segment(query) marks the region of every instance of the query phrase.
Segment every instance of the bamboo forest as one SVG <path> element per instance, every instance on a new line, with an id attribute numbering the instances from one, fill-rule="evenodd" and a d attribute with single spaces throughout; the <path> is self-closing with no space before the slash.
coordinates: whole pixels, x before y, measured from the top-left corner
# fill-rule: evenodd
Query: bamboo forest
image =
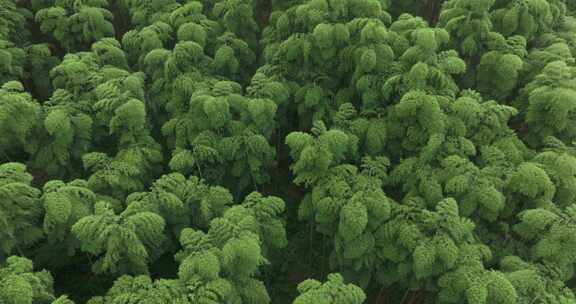
<path id="1" fill-rule="evenodd" d="M 576 0 L 0 0 L 0 304 L 576 304 Z"/>

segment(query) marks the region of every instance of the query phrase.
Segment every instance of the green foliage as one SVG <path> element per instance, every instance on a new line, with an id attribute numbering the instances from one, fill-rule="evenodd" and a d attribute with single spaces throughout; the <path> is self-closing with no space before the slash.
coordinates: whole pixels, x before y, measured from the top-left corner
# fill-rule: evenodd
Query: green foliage
<path id="1" fill-rule="evenodd" d="M 91 299 L 90 304 L 124 301 L 136 301 L 144 303 L 271 303 L 270 298 L 263 283 L 255 277 L 260 267 L 268 262 L 265 255 L 268 250 L 283 248 L 286 244 L 285 230 L 279 218 L 284 209 L 284 202 L 275 196 L 265 197 L 255 192 L 247 196 L 242 204 L 229 208 L 222 216 L 211 219 L 207 233 L 190 228 L 183 229 L 180 234 L 181 251 L 176 254 L 176 260 L 180 263 L 177 279 L 171 280 L 164 279 L 153 281 L 148 276 L 123 276 L 116 280 L 113 286 L 104 297 Z"/>
<path id="2" fill-rule="evenodd" d="M 43 229 L 49 244 L 65 243 L 68 250 L 66 254 L 73 256 L 75 250 L 78 246 L 77 241 L 70 233 L 71 227 L 80 219 L 92 214 L 97 197 L 92 191 L 87 188 L 87 183 L 82 180 L 75 180 L 67 183 L 57 180 L 51 180 L 44 185 L 41 200 L 45 211 L 43 225 Z"/>
<path id="3" fill-rule="evenodd" d="M 104 7 L 108 4 L 108 0 L 92 0 L 90 1 L 55 1 L 52 6 L 39 9 L 35 14 L 35 19 L 40 25 L 40 30 L 44 33 L 51 33 L 61 44 L 66 50 L 85 47 L 105 37 L 110 37 L 114 35 L 114 28 L 111 20 L 113 17 L 112 13 Z"/>
<path id="4" fill-rule="evenodd" d="M 555 61 L 547 64 L 539 75 L 524 88 L 521 101 L 524 101 L 521 108 L 526 110 L 525 123 L 530 127 L 529 142 L 534 145 L 549 136 L 554 136 L 566 142 L 572 142 L 575 138 L 576 131 L 573 128 L 574 124 L 571 118 L 575 109 L 574 97 L 576 96 L 574 87 L 569 79 L 573 79 L 574 68 L 568 65 L 563 61 Z"/>
<path id="5" fill-rule="evenodd" d="M 570 249 L 574 245 L 574 241 L 571 236 L 574 228 L 574 223 L 576 207 L 573 204 L 561 211 L 557 210 L 551 211 L 542 208 L 526 210 L 519 214 L 520 221 L 514 228 L 515 232 L 523 239 L 533 241 L 533 244 L 526 256 L 533 260 L 541 261 L 544 265 L 557 269 L 558 279 L 565 281 L 572 277 L 574 272 L 574 259 Z"/>
<path id="6" fill-rule="evenodd" d="M 478 90 L 487 95 L 499 99 L 504 99 L 510 95 L 517 85 L 521 71 L 523 67 L 523 57 L 527 55 L 525 50 L 526 44 L 526 39 L 522 36 L 512 36 L 507 39 L 505 43 L 497 43 L 493 50 L 485 53 L 482 57 L 478 66 L 477 76 Z M 499 37 L 497 39 L 504 40 Z"/>
<path id="7" fill-rule="evenodd" d="M 165 237 L 163 233 L 165 223 L 164 219 L 155 213 L 147 212 L 130 212 L 130 208 L 117 216 L 109 203 L 100 200 L 94 207 L 94 214 L 83 217 L 72 226 L 71 231 L 81 244 L 81 250 L 99 257 L 92 266 L 94 273 L 109 272 L 113 274 L 134 273 L 148 273 L 147 264 L 154 260 L 162 250 L 162 245 Z"/>
<path id="8" fill-rule="evenodd" d="M 226 188 L 215 186 L 209 186 L 202 180 L 195 176 L 191 176 L 187 179 L 179 173 L 172 173 L 163 176 L 154 182 L 149 192 L 143 193 L 133 193 L 127 198 L 127 202 L 130 206 L 130 210 L 139 210 L 157 213 L 165 219 L 167 226 L 173 229 L 176 235 L 179 235 L 180 231 L 187 227 L 191 227 L 206 228 L 212 219 L 221 216 L 233 200 L 232 196 Z"/>
<path id="9" fill-rule="evenodd" d="M 282 225 L 278 226 L 275 218 L 283 211 L 284 205 L 283 201 L 273 197 L 263 198 L 257 193 L 251 193 L 242 205 L 231 208 L 224 213 L 223 217 L 214 219 L 211 223 L 208 233 L 187 229 L 183 230 L 179 239 L 184 249 L 176 255 L 176 259 L 180 261 L 179 273 L 179 279 L 189 284 L 193 282 L 197 287 L 191 290 L 194 294 L 191 298 L 197 303 L 203 303 L 209 301 L 229 301 L 241 303 L 270 303 L 270 298 L 263 284 L 254 277 L 260 266 L 267 263 L 264 253 L 267 248 L 279 248 L 285 246 L 286 241 Z M 263 226 L 257 224 L 263 220 Z"/>
<path id="10" fill-rule="evenodd" d="M 25 53 L 22 49 L 15 46 L 12 42 L 5 40 L 0 40 L 0 58 L 2 62 L 0 66 L 0 70 L 1 74 L 0 79 L 0 84 L 4 84 L 4 83 L 12 80 L 16 80 L 23 76 L 24 70 L 23 70 L 25 62 Z"/>
<path id="11" fill-rule="evenodd" d="M 517 291 L 519 298 L 518 303 L 529 303 L 536 299 L 546 300 L 551 302 L 566 303 L 575 303 L 576 299 L 572 290 L 567 288 L 557 275 L 553 267 L 549 267 L 527 263 L 519 257 L 515 256 L 509 256 L 501 259 L 501 266 L 507 277 Z"/>
<path id="12" fill-rule="evenodd" d="M 131 277 L 133 276 L 124 275 L 117 279 L 108 291 L 105 296 L 95 297 L 91 299 L 86 303 L 90 304 L 113 303 L 129 303 L 133 302 L 150 304 L 155 303 L 173 303 L 184 304 L 191 303 L 186 300 L 183 295 L 186 291 L 185 286 L 179 286 L 178 282 L 173 280 L 164 280 L 154 281 L 148 276 L 142 275 Z"/>
<path id="13" fill-rule="evenodd" d="M 489 13 L 496 0 L 449 0 L 444 3 L 442 11 L 439 17 L 439 25 L 447 30 L 451 35 L 458 46 L 458 50 L 466 57 L 476 56 L 485 52 L 487 44 L 492 35 L 493 24 Z"/>
<path id="14" fill-rule="evenodd" d="M 123 303 L 230 304 L 303 303 L 452 303 L 575 304 L 576 150 L 576 6 L 569 0 L 23 0 L 0 0 L 0 303 Z M 53 272 L 33 272 L 32 262 Z"/>
<path id="15" fill-rule="evenodd" d="M 31 136 L 37 127 L 39 115 L 41 110 L 40 106 L 32 97 L 29 93 L 25 92 L 21 83 L 16 81 L 11 81 L 3 84 L 0 88 L 0 130 L 6 135 L 1 137 L 0 142 L 0 150 L 4 153 L 9 153 L 14 149 L 30 153 L 35 150 L 35 141 Z"/>
<path id="16" fill-rule="evenodd" d="M 26 53 L 26 61 L 24 79 L 28 81 L 32 91 L 39 100 L 48 100 L 53 90 L 49 75 L 51 69 L 57 65 L 60 59 L 56 56 L 54 50 L 53 51 L 48 43 L 41 43 L 28 46 L 24 49 Z"/>
<path id="17" fill-rule="evenodd" d="M 44 133 L 40 137 L 42 142 L 35 156 L 35 165 L 53 175 L 62 175 L 62 166 L 78 166 L 95 173 L 88 180 L 91 189 L 122 199 L 131 192 L 144 190 L 147 181 L 154 176 L 163 157 L 160 151 L 160 147 L 151 136 L 146 112 L 144 86 L 144 75 L 140 73 L 131 73 L 125 69 L 127 65 L 125 54 L 120 48 L 120 44 L 115 39 L 104 39 L 92 45 L 92 51 L 66 55 L 63 61 L 50 72 L 55 90 L 49 101 L 45 103 Z"/>
<path id="18" fill-rule="evenodd" d="M 17 5 L 14 1 L 4 0 L 0 2 L 0 7 L 3 13 L 0 17 L 0 40 L 4 40 L 16 42 L 21 42 L 29 33 L 26 32 L 25 23 L 26 25 L 27 10 L 17 6 Z"/>
<path id="19" fill-rule="evenodd" d="M 215 19 L 221 21 L 226 30 L 236 34 L 253 48 L 255 48 L 257 43 L 259 27 L 255 19 L 256 5 L 257 1 L 251 0 L 234 1 L 232 0 L 211 0 L 207 2 L 212 6 L 211 12 Z"/>
<path id="20" fill-rule="evenodd" d="M 0 264 L 0 301 L 11 304 L 40 303 L 67 304 L 73 303 L 64 296 L 57 299 L 53 294 L 53 278 L 49 272 L 45 270 L 34 272 L 32 261 L 26 258 L 16 256 L 12 256 L 7 258 L 5 263 Z"/>
<path id="21" fill-rule="evenodd" d="M 40 191 L 34 188 L 30 185 L 33 179 L 32 175 L 27 172 L 25 165 L 18 163 L 3 163 L 0 167 L 0 224 L 1 226 L 0 241 L 1 256 L 9 255 L 15 250 L 20 251 L 32 244 L 42 237 L 42 230 L 37 225 L 41 221 L 42 209 L 39 201 Z"/>
<path id="22" fill-rule="evenodd" d="M 296 183 L 302 183 L 306 185 L 310 185 L 315 183 L 327 174 L 330 167 L 339 164 L 346 159 L 348 154 L 353 154 L 356 149 L 354 139 L 339 129 L 327 130 L 325 124 L 321 121 L 316 121 L 312 132 L 314 136 L 301 132 L 294 132 L 289 134 L 286 138 L 286 143 L 290 148 L 290 152 L 291 156 L 295 161 L 291 169 L 297 176 L 294 181 Z"/>
<path id="23" fill-rule="evenodd" d="M 495 10 L 492 16 L 496 29 L 505 36 L 516 35 L 523 35 L 527 40 L 531 40 L 538 33 L 550 31 L 558 20 L 558 16 L 562 14 L 565 9 L 564 4 L 559 1 L 548 1 L 530 0 L 532 1 L 513 2 L 505 7 Z"/>
<path id="24" fill-rule="evenodd" d="M 327 276 L 328 281 L 324 283 L 311 279 L 306 280 L 298 284 L 298 290 L 301 294 L 294 300 L 293 304 L 302 304 L 311 303 L 326 304 L 330 303 L 347 304 L 359 304 L 364 303 L 366 297 L 363 290 L 354 285 L 350 284 L 344 284 L 343 278 L 340 274 L 334 273 Z"/>
<path id="25" fill-rule="evenodd" d="M 161 131 L 176 145 L 170 164 L 171 169 L 184 173 L 194 173 L 211 181 L 222 182 L 228 185 L 236 184 L 237 191 L 267 182 L 269 177 L 265 170 L 270 167 L 275 155 L 275 151 L 268 141 L 275 125 L 274 118 L 277 107 L 273 100 L 261 98 L 250 98 L 239 95 L 237 83 L 220 81 L 213 84 L 212 88 L 208 90 L 199 89 L 191 96 L 187 108 L 179 108 L 175 102 L 168 105 L 173 113 L 173 118 L 165 123 Z"/>
<path id="26" fill-rule="evenodd" d="M 63 90 L 56 92 L 50 100 L 44 104 L 45 112 L 45 116 L 43 133 L 44 137 L 35 153 L 35 158 L 33 163 L 34 167 L 42 168 L 51 174 L 57 174 L 62 171 L 62 165 L 69 165 L 75 159 L 79 159 L 83 153 L 87 152 L 92 138 L 92 127 L 93 121 L 91 117 L 79 111 L 78 107 L 73 103 L 69 94 Z"/>

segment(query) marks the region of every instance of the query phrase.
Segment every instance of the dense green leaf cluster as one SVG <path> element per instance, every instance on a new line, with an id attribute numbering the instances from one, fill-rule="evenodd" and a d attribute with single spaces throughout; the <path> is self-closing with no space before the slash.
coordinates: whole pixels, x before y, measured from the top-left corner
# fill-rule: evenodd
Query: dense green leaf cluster
<path id="1" fill-rule="evenodd" d="M 136 303 L 221 304 L 356 304 L 367 303 L 576 304 L 576 1 L 567 0 L 0 0 L 0 304 Z"/>

